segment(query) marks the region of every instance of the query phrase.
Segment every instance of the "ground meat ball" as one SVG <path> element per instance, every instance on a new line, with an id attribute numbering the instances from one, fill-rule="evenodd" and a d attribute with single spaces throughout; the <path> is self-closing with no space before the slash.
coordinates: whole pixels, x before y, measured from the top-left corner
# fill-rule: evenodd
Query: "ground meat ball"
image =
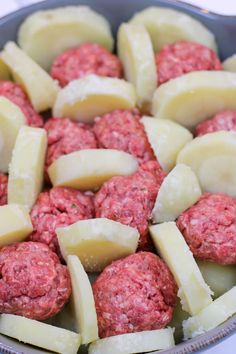
<path id="1" fill-rule="evenodd" d="M 177 225 L 185 238 L 194 256 L 200 259 L 214 262 L 222 264 L 236 264 L 236 199 L 233 198 L 224 194 L 213 194 L 205 193 L 196 204 L 181 214 L 177 220 Z"/>
<path id="2" fill-rule="evenodd" d="M 57 56 L 53 63 L 51 70 L 51 75 L 54 79 L 58 80 L 59 84 L 63 87 L 68 84 L 72 80 L 81 78 L 89 74 L 95 74 L 101 76 L 114 77 L 118 78 L 122 77 L 122 66 L 120 61 L 118 57 L 111 53 L 106 49 L 97 44 L 86 43 L 77 48 L 72 48 Z"/>
<path id="3" fill-rule="evenodd" d="M 34 242 L 22 242 L 3 247 L 0 251 L 0 272 L 1 276 L 0 283 L 0 312 L 5 313 L 18 315 L 38 320 L 44 320 L 54 315 L 60 311 L 69 298 L 71 293 L 71 286 L 69 273 L 66 267 L 60 263 L 57 255 L 50 250 L 46 245 Z"/>
<path id="4" fill-rule="evenodd" d="M 5 97 L 11 101 L 19 107 L 25 116 L 27 121 L 27 124 L 33 127 L 42 127 L 43 125 L 43 120 L 41 116 L 35 111 L 28 98 L 26 94 L 23 90 L 21 86 L 17 84 L 10 81 L 0 81 L 0 96 L 4 96 Z"/>
<path id="5" fill-rule="evenodd" d="M 117 261 L 106 267 L 93 284 L 93 290 L 98 320 L 99 334 L 101 338 L 120 334 L 165 328 L 164 327 L 172 320 L 173 308 L 176 302 L 177 287 L 173 277 L 166 265 L 158 256 L 148 252 L 140 252 Z"/>
<path id="6" fill-rule="evenodd" d="M 7 197 L 8 181 L 8 176 L 2 173 L 0 173 L 0 206 L 7 204 Z"/>
<path id="7" fill-rule="evenodd" d="M 129 153 L 136 157 L 139 161 L 144 162 L 155 159 L 153 152 L 149 143 L 142 124 L 140 121 L 141 117 L 139 112 L 136 108 L 132 110 L 116 110 L 101 117 L 95 118 L 94 131 L 97 139 L 101 148 L 105 148 L 121 150 Z"/>
<path id="8" fill-rule="evenodd" d="M 178 42 L 164 46 L 158 54 L 156 54 L 156 60 L 158 79 L 158 83 L 161 84 L 172 79 L 193 71 L 206 70 L 222 70 L 222 65 L 215 52 L 202 44 L 184 41 L 180 41 L 182 42 Z"/>
<path id="9" fill-rule="evenodd" d="M 59 247 L 55 231 L 59 227 L 67 226 L 80 220 L 93 218 L 94 214 L 93 197 L 87 193 L 83 193 L 75 189 L 64 187 L 56 187 L 44 192 L 39 195 L 38 199 L 31 212 L 31 218 L 34 230 L 29 239 L 33 241 L 38 241 L 47 244 L 50 248 L 53 251 L 60 255 Z"/>
<path id="10" fill-rule="evenodd" d="M 195 132 L 196 136 L 201 136 L 205 134 L 223 130 L 226 131 L 236 131 L 236 111 L 224 111 L 217 114 L 212 118 L 205 121 L 197 125 Z"/>
<path id="11" fill-rule="evenodd" d="M 137 172 L 129 176 L 117 176 L 112 178 L 104 184 L 95 197 L 95 205 L 96 217 L 104 217 L 138 229 L 140 235 L 139 250 L 150 250 L 151 242 L 148 232 L 148 221 L 151 215 L 159 188 L 165 176 L 163 171 L 157 161 L 149 161 L 141 165 Z"/>

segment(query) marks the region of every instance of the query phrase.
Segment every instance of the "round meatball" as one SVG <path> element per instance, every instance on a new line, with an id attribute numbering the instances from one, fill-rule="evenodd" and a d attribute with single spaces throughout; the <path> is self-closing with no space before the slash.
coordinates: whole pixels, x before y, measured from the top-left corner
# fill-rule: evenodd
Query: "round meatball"
<path id="1" fill-rule="evenodd" d="M 7 204 L 7 198 L 8 182 L 8 176 L 2 173 L 0 173 L 0 206 Z"/>
<path id="2" fill-rule="evenodd" d="M 101 117 L 95 118 L 94 131 L 99 144 L 99 147 L 104 148 L 121 150 L 129 153 L 136 157 L 140 162 L 144 162 L 155 159 L 154 155 L 141 122 L 140 123 L 141 116 L 137 109 L 131 110 L 116 110 Z"/>
<path id="3" fill-rule="evenodd" d="M 122 66 L 120 61 L 118 57 L 111 53 L 106 49 L 97 44 L 86 43 L 77 48 L 72 48 L 67 50 L 61 54 L 57 56 L 53 63 L 51 70 L 51 76 L 56 80 L 58 80 L 59 84 L 63 87 L 73 80 L 81 78 L 89 74 L 95 74 L 99 76 L 115 77 L 118 78 L 122 77 Z"/>
<path id="4" fill-rule="evenodd" d="M 158 256 L 148 252 L 140 252 L 117 261 L 106 267 L 93 284 L 93 291 L 98 321 L 99 335 L 102 338 L 127 333 L 158 329 L 163 328 L 171 321 L 177 295 L 177 287 L 173 277 L 166 265 Z"/>
<path id="5" fill-rule="evenodd" d="M 55 252 L 60 256 L 60 252 L 57 238 L 55 230 L 59 227 L 68 226 L 80 220 L 93 218 L 94 214 L 93 196 L 89 193 L 83 193 L 75 189 L 64 187 L 55 187 L 40 194 L 36 203 L 31 211 L 31 218 L 34 230 L 29 239 L 33 241 L 39 241 L 49 246 L 51 250 Z"/>
<path id="6" fill-rule="evenodd" d="M 205 134 L 223 130 L 226 131 L 236 131 L 236 111 L 222 111 L 217 114 L 212 118 L 198 124 L 195 130 L 195 135 L 197 136 L 201 136 Z"/>
<path id="7" fill-rule="evenodd" d="M 43 125 L 43 120 L 41 116 L 35 111 L 28 98 L 26 94 L 23 90 L 21 86 L 17 84 L 10 81 L 0 81 L 0 96 L 4 96 L 5 97 L 11 101 L 21 109 L 26 118 L 26 123 L 31 126 L 34 127 L 42 127 Z"/>
<path id="8" fill-rule="evenodd" d="M 31 242 L 22 242 L 3 247 L 0 251 L 0 272 L 1 276 L 0 283 L 0 312 L 3 313 L 18 315 L 38 320 L 44 320 L 54 315 L 60 311 L 68 300 L 71 293 L 71 285 L 69 273 L 66 266 L 61 264 L 57 255 L 50 250 L 47 246 L 41 243 Z"/>
<path id="9" fill-rule="evenodd" d="M 222 264 L 236 264 L 236 199 L 224 194 L 213 194 L 205 193 L 195 205 L 191 207 L 180 215 L 177 220 L 177 225 L 184 237 L 195 257 L 202 260 L 206 260 Z"/>
<path id="10" fill-rule="evenodd" d="M 206 70 L 222 70 L 222 65 L 215 52 L 207 47 L 201 44 L 197 43 L 184 41 L 180 41 L 173 44 L 170 44 L 163 47 L 160 52 L 156 54 L 156 62 L 158 78 L 158 83 L 161 84 L 168 81 L 172 79 L 193 71 Z"/>
<path id="11" fill-rule="evenodd" d="M 140 165 L 138 171 L 132 175 L 128 176 L 116 176 L 112 178 L 104 184 L 95 197 L 95 207 L 96 217 L 104 217 L 138 229 L 140 236 L 138 250 L 149 250 L 152 244 L 151 239 L 148 233 L 148 222 L 151 216 L 152 209 L 153 209 L 158 191 L 165 175 L 157 161 L 150 161 Z"/>

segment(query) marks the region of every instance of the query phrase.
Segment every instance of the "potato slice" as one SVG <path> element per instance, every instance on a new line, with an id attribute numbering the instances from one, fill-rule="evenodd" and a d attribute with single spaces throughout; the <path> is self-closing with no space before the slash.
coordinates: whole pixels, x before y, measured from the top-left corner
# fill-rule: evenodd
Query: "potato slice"
<path id="1" fill-rule="evenodd" d="M 44 169 L 44 165 L 47 143 L 46 131 L 43 129 L 24 126 L 19 131 L 13 151 L 11 162 L 9 166 L 8 196 L 8 204 L 19 204 L 24 206 L 29 209 L 33 206 L 42 188 Z"/>
<path id="2" fill-rule="evenodd" d="M 55 57 L 67 49 L 78 46 L 85 42 L 97 43 L 103 46 L 109 50 L 112 50 L 113 46 L 113 39 L 108 21 L 102 16 L 88 7 L 86 6 L 69 6 L 59 8 L 35 12 L 26 18 L 24 22 L 21 24 L 18 35 L 18 40 L 20 47 L 40 65 L 46 70 L 49 70 Z"/>
<path id="3" fill-rule="evenodd" d="M 69 255 L 76 255 L 78 256 L 86 271 L 91 272 L 97 272 L 101 271 L 109 264 L 113 261 L 124 257 L 135 252 L 138 246 L 139 234 L 137 230 L 131 227 L 127 226 L 115 221 L 104 218 L 96 218 L 98 219 L 82 220 L 77 222 L 67 227 L 59 228 L 56 231 L 61 251 L 64 259 L 67 259 Z"/>
<path id="4" fill-rule="evenodd" d="M 215 300 L 209 305 L 202 310 L 196 315 L 190 318 L 183 322 L 184 338 L 186 340 L 190 338 L 193 338 L 206 332 L 216 327 L 221 324 L 234 314 L 236 313 L 236 285 L 233 288 Z"/>
<path id="5" fill-rule="evenodd" d="M 0 333 L 16 339 L 22 342 L 34 345 L 38 347 L 46 349 L 55 352 L 60 353 L 73 354 L 77 354 L 80 344 L 80 335 L 76 333 L 63 329 L 52 326 L 38 321 L 15 315 L 5 314 L 0 314 Z"/>
<path id="6" fill-rule="evenodd" d="M 225 60 L 223 61 L 222 66 L 223 64 L 223 69 L 227 71 L 234 72 L 236 72 L 236 54 L 233 55 L 229 57 Z"/>
<path id="7" fill-rule="evenodd" d="M 197 202 L 201 195 L 201 190 L 200 186 L 196 176 L 192 170 L 187 166 L 183 164 L 179 164 L 168 174 L 161 185 L 156 200 L 154 208 L 152 212 L 152 217 L 155 223 L 158 223 L 168 221 L 173 221 L 184 211 Z"/>
<path id="8" fill-rule="evenodd" d="M 203 191 L 215 193 L 219 192 L 228 194 L 234 197 L 236 196 L 236 134 L 235 132 L 220 131 L 204 135 L 195 139 L 184 147 L 178 156 L 177 163 L 183 163 L 191 167 L 197 176 L 201 187 Z"/>
<path id="9" fill-rule="evenodd" d="M 132 23 L 145 25 L 151 37 L 155 52 L 160 50 L 164 46 L 181 40 L 192 41 L 202 44 L 214 50 L 217 50 L 217 48 L 214 35 L 203 24 L 192 17 L 182 12 L 175 10 L 157 6 L 155 7 L 149 7 L 135 14 L 130 21 Z"/>
<path id="10" fill-rule="evenodd" d="M 170 120 L 150 117 L 144 116 L 141 120 L 147 135 L 149 141 L 154 152 L 164 171 L 168 173 L 175 165 L 177 156 L 180 151 L 186 144 L 188 142 L 192 140 L 192 135 L 187 129 L 176 123 Z"/>
<path id="11" fill-rule="evenodd" d="M 23 51 L 13 42 L 7 42 L 1 54 L 1 58 L 9 68 L 14 79 L 17 82 L 24 88 L 27 93 L 30 100 L 35 110 L 40 112 L 48 109 L 52 107 L 55 101 L 57 94 L 59 90 L 57 82 L 52 79 L 46 72 Z M 47 52 L 47 49 L 42 52 Z"/>
<path id="12" fill-rule="evenodd" d="M 135 172 L 138 168 L 138 164 L 135 158 L 131 155 L 122 151 L 110 149 L 85 149 L 61 156 L 51 164 L 48 170 L 48 173 L 53 186 L 66 186 L 85 190 L 96 189 L 100 187 L 104 182 L 114 176 L 123 175 L 129 175 Z"/>
<path id="13" fill-rule="evenodd" d="M 177 303 L 174 309 L 173 316 L 171 321 L 168 325 L 172 328 L 174 328 L 174 334 L 175 342 L 178 343 L 182 341 L 183 341 L 183 333 L 182 322 L 188 318 L 189 318 L 189 314 L 187 312 L 183 311 L 181 303 L 179 299 L 178 298 Z"/>
<path id="14" fill-rule="evenodd" d="M 136 89 L 138 106 L 145 111 L 150 111 L 150 106 L 154 92 L 157 86 L 157 74 L 155 60 L 151 41 L 147 31 L 143 25 L 135 24 L 122 24 L 119 29 L 118 34 L 118 53 L 123 65 L 126 79 L 132 83 Z"/>
<path id="15" fill-rule="evenodd" d="M 10 71 L 8 67 L 3 61 L 0 57 L 0 80 L 10 80 L 11 74 L 10 76 Z"/>
<path id="16" fill-rule="evenodd" d="M 173 330 L 170 328 L 166 328 L 164 329 L 155 330 L 149 331 L 144 331 L 135 333 L 131 333 L 113 336 L 106 338 L 98 340 L 90 345 L 89 348 L 88 354 L 127 354 L 148 352 L 156 350 L 167 349 L 172 347 L 176 344 L 174 343 Z"/>
<path id="17" fill-rule="evenodd" d="M 199 71 L 197 72 L 192 72 L 172 80 L 160 86 L 154 93 L 152 108 L 152 114 L 160 118 L 164 118 L 173 120 L 188 128 L 194 128 L 197 124 L 206 119 L 213 116 L 220 111 L 227 110 L 236 110 L 236 102 L 235 98 L 236 94 L 236 73 L 232 73 L 224 71 Z"/>
<path id="18" fill-rule="evenodd" d="M 170 269 L 179 287 L 178 296 L 180 297 L 183 310 L 193 315 L 197 313 L 203 308 L 210 304 L 212 301 L 210 288 L 206 284 L 189 248 L 182 235 L 174 222 L 168 222 L 162 224 L 156 225 L 149 228 L 155 246 Z"/>
<path id="19" fill-rule="evenodd" d="M 84 122 L 91 123 L 95 117 L 107 113 L 116 109 L 126 109 L 133 108 L 136 103 L 136 95 L 132 84 L 120 79 L 105 77 L 101 77 L 94 75 L 89 75 L 81 79 L 74 80 L 59 92 L 53 110 L 53 115 L 60 118 L 65 117 Z"/>

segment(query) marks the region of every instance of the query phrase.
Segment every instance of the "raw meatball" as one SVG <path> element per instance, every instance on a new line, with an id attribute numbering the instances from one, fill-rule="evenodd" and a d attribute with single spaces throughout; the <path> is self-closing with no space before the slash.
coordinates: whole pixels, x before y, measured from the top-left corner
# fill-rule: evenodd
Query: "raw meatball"
<path id="1" fill-rule="evenodd" d="M 0 312 L 5 313 L 18 315 L 38 320 L 44 320 L 54 315 L 60 311 L 69 298 L 71 293 L 71 284 L 68 270 L 65 265 L 60 264 L 59 258 L 45 245 L 41 243 L 31 242 L 17 243 L 4 247 L 0 251 L 0 272 L 1 276 L 0 283 Z"/>
<path id="2" fill-rule="evenodd" d="M 206 70 L 222 70 L 222 65 L 215 52 L 207 47 L 201 44 L 197 43 L 184 41 L 180 41 L 173 44 L 170 44 L 163 47 L 160 52 L 156 54 L 156 60 L 158 79 L 158 83 L 161 84 L 172 79 L 193 71 Z"/>
<path id="3" fill-rule="evenodd" d="M 148 252 L 140 252 L 117 261 L 106 267 L 93 284 L 93 290 L 98 320 L 99 334 L 101 338 L 127 333 L 158 329 L 163 328 L 171 321 L 174 307 L 176 302 L 177 287 L 173 277 L 166 265 L 158 256 Z"/>
<path id="4" fill-rule="evenodd" d="M 17 84 L 10 81 L 0 81 L 0 96 L 4 96 L 5 97 L 11 101 L 19 107 L 23 113 L 25 115 L 27 124 L 33 127 L 42 127 L 43 125 L 43 120 L 41 116 L 35 111 L 28 98 L 26 94 L 23 90 L 21 86 Z"/>
<path id="5" fill-rule="evenodd" d="M 8 181 L 8 176 L 2 173 L 0 173 L 0 206 L 7 204 L 7 197 Z"/>
<path id="6" fill-rule="evenodd" d="M 196 204 L 181 214 L 177 220 L 177 225 L 185 238 L 194 256 L 202 260 L 207 260 L 222 264 L 236 264 L 236 199 L 224 194 L 215 194 L 205 193 Z"/>
<path id="7" fill-rule="evenodd" d="M 144 162 L 155 159 L 154 155 L 141 122 L 140 123 L 141 116 L 137 108 L 132 110 L 116 110 L 101 117 L 95 118 L 94 131 L 97 139 L 101 148 L 105 148 L 121 150 L 129 153 L 136 157 L 140 162 Z"/>
<path id="8" fill-rule="evenodd" d="M 214 116 L 214 117 L 203 122 L 197 125 L 195 132 L 195 136 L 200 136 L 205 134 L 223 130 L 226 131 L 236 131 L 236 111 L 222 111 Z"/>
<path id="9" fill-rule="evenodd" d="M 112 54 L 106 49 L 97 44 L 85 43 L 80 46 L 80 47 L 67 50 L 55 58 L 51 70 L 51 76 L 56 80 L 58 80 L 59 84 L 63 87 L 68 84 L 72 80 L 81 78 L 89 74 L 95 74 L 101 76 L 115 77 L 119 78 L 122 77 L 122 66 L 120 61 L 118 57 Z"/>

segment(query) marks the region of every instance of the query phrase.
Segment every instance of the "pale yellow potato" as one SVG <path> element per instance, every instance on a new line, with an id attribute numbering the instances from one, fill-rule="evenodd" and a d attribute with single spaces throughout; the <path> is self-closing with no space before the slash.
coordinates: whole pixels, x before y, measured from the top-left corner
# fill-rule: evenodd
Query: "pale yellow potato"
<path id="1" fill-rule="evenodd" d="M 111 262 L 129 255 L 135 252 L 138 246 L 139 234 L 136 229 L 122 224 L 118 222 L 104 218 L 95 218 L 97 219 L 81 220 L 69 226 L 60 228 L 56 230 L 61 252 L 65 260 L 67 260 L 69 255 L 74 255 L 78 256 L 86 271 L 89 272 L 98 272 L 103 270 Z"/>
<path id="2" fill-rule="evenodd" d="M 7 42 L 1 54 L 1 58 L 4 62 L 9 68 L 14 80 L 22 86 L 26 92 L 35 110 L 39 112 L 46 110 L 53 107 L 59 88 L 57 82 L 52 79 L 49 74 L 45 71 L 22 50 L 13 42 Z M 47 52 L 46 48 L 43 53 Z"/>
<path id="3" fill-rule="evenodd" d="M 160 187 L 152 213 L 152 218 L 155 223 L 159 223 L 169 221 L 173 221 L 183 212 L 197 202 L 201 195 L 201 189 L 197 178 L 191 168 L 186 165 L 182 164 L 178 164 L 166 177 Z"/>
<path id="4" fill-rule="evenodd" d="M 217 47 L 214 35 L 203 24 L 192 17 L 182 12 L 167 8 L 155 6 L 157 7 L 149 7 L 135 14 L 130 21 L 132 23 L 145 25 L 151 37 L 154 49 L 157 53 L 165 45 L 184 40 L 200 43 L 216 51 Z"/>
<path id="5" fill-rule="evenodd" d="M 110 149 L 85 149 L 68 154 L 60 157 L 52 163 L 48 169 L 48 173 L 53 186 L 66 186 L 84 190 L 97 189 L 102 186 L 103 183 L 114 176 L 120 175 L 124 176 L 132 174 L 138 169 L 138 164 L 135 158 L 131 155 L 122 151 Z"/>
<path id="6" fill-rule="evenodd" d="M 177 156 L 180 151 L 188 142 L 192 140 L 193 136 L 187 129 L 180 125 L 170 120 L 150 117 L 144 116 L 141 120 L 150 143 L 155 155 L 158 160 L 164 171 L 168 173 L 175 165 Z"/>
<path id="7" fill-rule="evenodd" d="M 94 343 L 90 344 L 88 354 L 127 354 L 148 352 L 156 350 L 168 349 L 175 345 L 173 334 L 173 330 L 170 328 L 163 329 L 149 331 L 145 331 L 125 334 L 113 336 L 95 341 Z"/>
<path id="8" fill-rule="evenodd" d="M 0 157 L 1 155 L 0 162 L 0 171 L 4 172 L 8 172 L 9 164 L 12 156 L 12 152 L 16 139 L 18 133 L 20 128 L 26 123 L 26 118 L 20 108 L 8 99 L 0 95 Z"/>
<path id="9" fill-rule="evenodd" d="M 9 167 L 8 194 L 8 204 L 19 204 L 24 206 L 29 209 L 33 206 L 42 188 L 44 171 L 44 164 L 47 146 L 47 138 L 45 129 L 22 126 L 19 131 L 12 154 L 12 158 Z"/>
<path id="10" fill-rule="evenodd" d="M 117 44 L 118 48 L 118 54 L 122 62 L 124 70 L 125 78 L 133 84 L 136 90 L 137 96 L 137 105 L 144 110 L 150 111 L 150 107 L 152 100 L 153 94 L 157 86 L 157 73 L 154 54 L 150 37 L 147 31 L 143 25 L 122 23 L 119 28 L 118 33 L 118 40 Z"/>
<path id="11" fill-rule="evenodd" d="M 177 303 L 175 307 L 174 306 L 173 316 L 171 322 L 167 325 L 170 326 L 172 328 L 174 328 L 174 336 L 176 344 L 183 341 L 183 333 L 182 322 L 188 318 L 189 318 L 189 314 L 185 311 L 182 308 L 182 307 L 181 303 L 179 299 L 177 299 Z"/>
<path id="12" fill-rule="evenodd" d="M 184 238 L 174 222 L 168 222 L 149 227 L 150 232 L 156 248 L 170 269 L 179 287 L 178 296 L 180 298 L 183 310 L 193 315 L 197 313 L 212 302 L 211 296 L 212 292 L 204 280 L 196 262 Z"/>
<path id="13" fill-rule="evenodd" d="M 134 108 L 136 104 L 136 94 L 133 85 L 121 79 L 105 77 L 101 77 L 94 75 L 88 75 L 88 76 L 72 81 L 59 92 L 53 109 L 53 115 L 59 118 L 68 117 L 75 120 L 89 123 L 93 122 L 94 118 L 117 109 L 127 109 Z"/>
<path id="14" fill-rule="evenodd" d="M 80 344 L 80 335 L 76 333 L 60 328 L 55 327 L 38 321 L 15 315 L 7 314 L 0 314 L 0 333 L 16 339 L 22 342 L 36 346 L 44 349 L 63 354 L 77 354 Z"/>
<path id="15" fill-rule="evenodd" d="M 197 314 L 195 316 L 191 317 L 183 322 L 184 338 L 185 340 L 196 337 L 216 327 L 226 321 L 231 316 L 236 313 L 236 285 L 234 287 L 215 300 L 209 305 L 203 309 Z"/>
<path id="16" fill-rule="evenodd" d="M 10 80 L 11 77 L 9 68 L 7 66 L 0 57 L 0 80 Z"/>
<path id="17" fill-rule="evenodd" d="M 182 163 L 188 165 L 195 173 L 198 178 L 202 191 L 217 193 L 225 193 L 235 197 L 236 195 L 236 133 L 228 131 L 222 131 L 218 132 L 210 133 L 200 137 L 196 138 L 185 146 L 178 155 L 177 164 Z"/>
<path id="18" fill-rule="evenodd" d="M 227 71 L 234 72 L 236 72 L 236 54 L 233 55 L 224 60 L 222 64 L 223 65 L 223 69 Z"/>
<path id="19" fill-rule="evenodd" d="M 163 118 L 172 120 L 188 128 L 193 128 L 199 123 L 221 111 L 228 110 L 236 110 L 236 73 L 234 73 L 223 71 L 198 71 L 189 73 L 177 78 L 173 79 L 168 82 L 163 84 L 155 91 L 152 106 L 152 114 L 159 118 Z"/>
<path id="20" fill-rule="evenodd" d="M 20 47 L 40 65 L 46 70 L 50 69 L 53 61 L 57 55 L 70 48 L 76 47 L 85 42 L 97 43 L 111 51 L 113 47 L 113 40 L 109 23 L 103 16 L 86 6 L 67 6 L 59 8 L 35 12 L 27 17 L 21 25 L 18 34 L 18 40 Z"/>

